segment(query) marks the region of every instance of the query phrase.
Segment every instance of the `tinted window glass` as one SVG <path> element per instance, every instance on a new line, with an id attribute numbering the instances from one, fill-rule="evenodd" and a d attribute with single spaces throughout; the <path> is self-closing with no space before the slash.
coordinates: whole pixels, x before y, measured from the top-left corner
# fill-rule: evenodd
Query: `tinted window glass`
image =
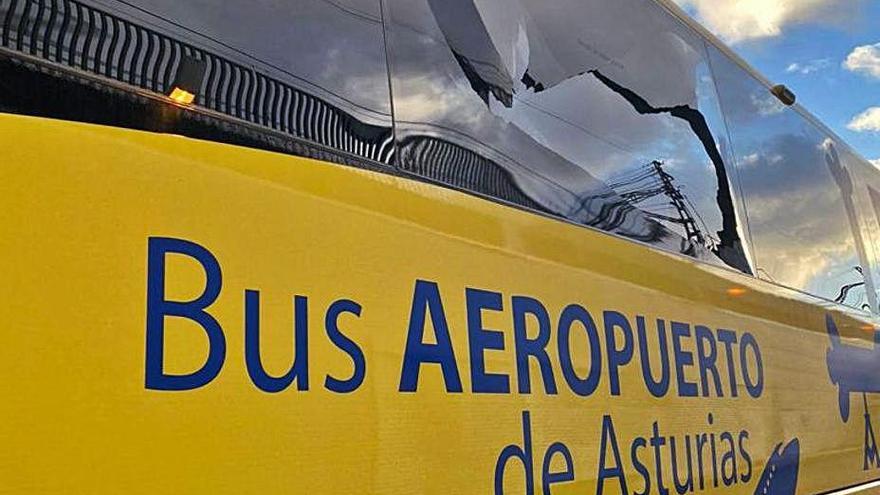
<path id="1" fill-rule="evenodd" d="M 390 112 L 390 107 L 380 11 L 377 0 L 258 0 L 218 2 L 214 0 L 103 0 L 104 4 L 127 17 L 158 28 L 177 37 L 247 65 L 256 65 L 265 73 L 332 102 L 364 117 L 377 116 L 383 123 Z"/>
<path id="2" fill-rule="evenodd" d="M 739 215 L 725 131 L 703 40 L 648 0 L 557 0 L 549 3 L 539 0 L 387 0 L 393 86 L 400 166 L 411 172 L 698 258 L 751 271 L 743 243 L 743 222 Z"/>
<path id="3" fill-rule="evenodd" d="M 880 265 L 878 257 L 880 253 L 880 175 L 872 164 L 856 154 L 849 147 L 843 146 L 838 149 L 841 160 L 851 179 L 853 186 L 853 191 L 852 195 L 860 229 L 857 233 L 861 236 L 861 244 L 864 248 L 863 258 L 867 261 L 862 267 L 870 267 L 865 273 L 864 285 L 860 285 L 853 288 L 848 298 L 852 304 L 859 304 L 864 308 L 870 306 L 875 312 L 879 311 L 877 300 L 877 282 L 880 278 Z"/>
<path id="4" fill-rule="evenodd" d="M 166 95 L 177 87 L 186 66 L 197 67 L 186 89 L 195 94 L 195 105 L 274 132 L 273 139 L 295 138 L 381 162 L 389 162 L 392 154 L 389 93 L 383 31 L 378 0 L 260 0 L 219 2 L 208 0 L 92 0 L 78 3 L 70 0 L 24 0 L 0 3 L 1 41 L 5 47 L 78 71 Z M 68 94 L 68 101 L 59 103 L 66 117 L 77 112 L 69 107 L 79 104 L 84 121 L 100 119 L 87 104 L 93 104 L 92 85 Z M 124 125 L 137 119 L 142 127 L 151 128 L 151 122 L 120 114 L 115 122 L 108 111 L 105 123 Z M 167 130 L 168 122 L 154 122 L 152 130 Z M 45 105 L 32 112 L 51 115 L 53 110 Z M 191 122 L 169 130 L 183 132 L 195 124 Z M 33 77 L 21 76 L 21 85 L 34 83 Z M 216 135 L 220 140 L 229 129 L 221 126 Z M 16 99 L 8 96 L 5 103 L 14 107 Z M 135 108 L 130 111 L 150 114 L 149 109 Z"/>
<path id="5" fill-rule="evenodd" d="M 866 304 L 863 271 L 865 258 L 851 170 L 841 156 L 841 146 L 794 110 L 783 106 L 767 88 L 712 47 L 713 67 L 736 154 L 738 174 L 742 182 L 758 273 L 762 278 L 856 307 Z"/>

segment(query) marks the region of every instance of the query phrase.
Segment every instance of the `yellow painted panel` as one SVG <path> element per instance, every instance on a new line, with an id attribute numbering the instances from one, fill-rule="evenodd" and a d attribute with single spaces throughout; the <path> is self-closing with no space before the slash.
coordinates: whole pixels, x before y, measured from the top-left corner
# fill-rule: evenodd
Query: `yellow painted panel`
<path id="1" fill-rule="evenodd" d="M 545 481 L 553 494 L 633 493 L 675 491 L 672 442 L 680 479 L 692 474 L 688 492 L 795 494 L 816 493 L 880 477 L 877 457 L 865 471 L 865 411 L 878 411 L 872 390 L 873 343 L 869 320 L 752 279 L 591 231 L 418 182 L 298 158 L 169 136 L 0 114 L 0 446 L 0 493 L 294 493 L 447 494 L 494 493 L 495 472 L 506 451 L 502 493 L 542 493 Z M 308 371 L 275 393 L 260 389 L 280 381 L 250 378 L 246 357 L 246 325 L 260 329 L 259 359 L 267 374 L 277 378 L 289 371 L 295 354 Z M 188 390 L 161 390 L 187 381 L 167 376 L 147 380 L 148 368 L 158 362 L 166 375 L 186 375 L 201 369 L 210 356 L 222 358 L 219 372 Z M 307 310 L 307 355 L 294 345 L 295 297 Z M 164 357 L 148 350 L 148 313 L 164 328 Z M 203 310 L 194 306 L 209 281 L 220 283 L 220 295 Z M 246 293 L 259 294 L 259 322 L 246 318 Z M 225 354 L 204 330 L 214 320 L 222 330 Z M 829 315 L 842 335 L 830 359 Z M 178 301 L 186 317 L 161 314 L 174 312 L 156 301 Z M 325 321 L 330 307 L 350 310 L 330 319 L 331 331 Z M 200 257 L 172 252 L 183 247 L 199 250 Z M 526 330 L 516 339 L 514 325 L 519 317 Z M 148 309 L 148 285 L 158 289 Z M 842 387 L 850 412 L 837 401 Z M 215 259 L 223 278 L 209 269 Z M 545 310 L 546 334 L 538 330 Z"/>

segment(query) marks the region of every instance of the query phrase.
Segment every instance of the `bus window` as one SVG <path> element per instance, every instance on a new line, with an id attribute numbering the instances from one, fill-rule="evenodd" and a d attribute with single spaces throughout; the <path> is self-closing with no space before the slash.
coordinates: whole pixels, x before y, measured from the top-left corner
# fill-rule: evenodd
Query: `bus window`
<path id="1" fill-rule="evenodd" d="M 745 228 L 732 171 L 727 136 L 703 42 L 694 32 L 652 2 L 641 0 L 557 0 L 550 5 L 540 0 L 387 0 L 387 17 L 399 166 L 405 170 L 465 189 L 697 258 L 751 273 L 750 262 L 744 240 Z"/>
<path id="2" fill-rule="evenodd" d="M 865 283 L 852 288 L 852 295 L 848 298 L 852 301 L 860 301 L 859 306 L 863 308 L 870 306 L 874 312 L 878 312 L 877 291 L 877 282 L 880 278 L 880 213 L 880 181 L 877 177 L 877 170 L 875 166 L 854 152 L 847 146 L 838 147 L 841 162 L 851 177 L 853 184 L 853 194 L 865 255 L 867 262 L 862 265 L 868 267 L 870 272 L 865 275 Z"/>
<path id="3" fill-rule="evenodd" d="M 85 0 L 24 0 L 0 3 L 0 44 L 4 49 L 2 63 L 3 80 L 2 109 L 7 111 L 174 133 L 331 159 L 333 155 L 388 165 L 393 155 L 389 91 L 379 0 L 293 0 L 285 2 L 262 0 L 217 2 L 208 0 Z M 167 96 L 174 95 L 185 72 L 191 80 L 180 102 L 193 104 L 190 108 L 170 105 Z"/>
<path id="4" fill-rule="evenodd" d="M 865 285 L 872 285 L 859 217 L 856 188 L 851 168 L 841 157 L 841 146 L 795 110 L 784 106 L 765 86 L 714 48 L 710 48 L 715 76 L 736 156 L 738 175 L 741 179 L 758 275 L 765 279 L 837 302 L 864 309 L 870 308 Z"/>

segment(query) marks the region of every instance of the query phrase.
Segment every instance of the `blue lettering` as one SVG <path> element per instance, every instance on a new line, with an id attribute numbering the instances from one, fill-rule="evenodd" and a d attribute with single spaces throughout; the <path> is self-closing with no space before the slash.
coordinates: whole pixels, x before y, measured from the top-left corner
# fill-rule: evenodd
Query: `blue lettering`
<path id="1" fill-rule="evenodd" d="M 759 398 L 762 394 L 764 382 L 764 377 L 762 357 L 755 337 L 749 333 L 745 333 L 742 337 L 740 345 L 741 352 L 740 353 L 742 372 L 747 390 L 750 396 L 754 398 Z M 757 379 L 753 381 L 748 365 L 748 357 L 750 349 L 755 359 L 756 365 Z"/>
<path id="2" fill-rule="evenodd" d="M 548 449 L 544 457 L 542 469 L 542 481 L 543 495 L 552 495 L 551 488 L 551 484 L 570 482 L 574 481 L 575 477 L 572 456 L 568 447 L 558 442 L 551 445 Z M 560 472 L 550 472 L 553 455 L 560 454 L 565 462 L 565 470 Z"/>
<path id="3" fill-rule="evenodd" d="M 710 396 L 709 383 L 709 374 L 713 377 L 714 386 L 717 397 L 723 397 L 723 393 L 720 376 L 716 365 L 717 355 L 717 351 L 715 339 L 712 332 L 709 328 L 702 326 L 695 327 L 697 353 L 701 379 L 702 390 L 702 394 L 705 398 Z"/>
<path id="4" fill-rule="evenodd" d="M 301 296 L 294 296 L 294 361 L 289 371 L 281 377 L 273 377 L 266 372 L 261 360 L 260 337 L 260 292 L 247 289 L 245 293 L 245 355 L 247 370 L 252 382 L 261 390 L 268 393 L 277 393 L 283 391 L 297 380 L 297 390 L 304 391 L 309 390 L 308 361 L 308 298 Z"/>
<path id="5" fill-rule="evenodd" d="M 722 432 L 719 438 L 721 442 L 726 442 L 727 450 L 722 456 L 721 465 L 721 472 L 722 480 L 725 486 L 731 486 L 737 484 L 738 480 L 737 473 L 737 459 L 735 443 L 733 436 L 730 432 Z"/>
<path id="6" fill-rule="evenodd" d="M 580 396 L 588 396 L 595 392 L 599 384 L 601 376 L 601 352 L 598 331 L 594 321 L 586 309 L 578 305 L 570 305 L 564 309 L 560 317 L 558 329 L 558 347 L 560 363 L 564 378 L 573 392 Z M 581 379 L 577 374 L 572 360 L 570 339 L 571 327 L 576 322 L 580 322 L 586 331 L 590 347 L 590 371 L 585 379 Z"/>
<path id="7" fill-rule="evenodd" d="M 733 356 L 733 347 L 737 342 L 737 337 L 735 332 L 723 329 L 719 329 L 717 333 L 718 340 L 724 344 L 727 365 L 730 382 L 731 397 L 738 397 L 738 386 L 735 362 Z"/>
<path id="8" fill-rule="evenodd" d="M 551 325 L 550 318 L 546 309 L 539 301 L 531 298 L 514 296 L 512 301 L 518 384 L 519 394 L 531 394 L 531 386 L 529 362 L 529 357 L 534 358 L 538 363 L 544 384 L 544 388 L 547 394 L 553 395 L 558 393 L 551 363 L 546 349 L 551 336 Z M 538 323 L 538 335 L 533 339 L 528 339 L 527 315 L 532 315 Z"/>
<path id="9" fill-rule="evenodd" d="M 611 416 L 605 415 L 603 418 L 602 435 L 599 459 L 599 469 L 597 477 L 597 495 L 602 495 L 604 491 L 606 480 L 613 478 L 617 478 L 621 489 L 621 494 L 628 494 L 626 479 L 622 464 L 613 423 Z M 614 466 L 610 468 L 606 466 L 607 447 L 610 445 L 615 462 Z"/>
<path id="10" fill-rule="evenodd" d="M 657 477 L 658 491 L 660 495 L 669 495 L 669 490 L 664 483 L 663 476 L 662 447 L 666 445 L 666 438 L 660 434 L 659 423 L 655 421 L 652 426 L 652 436 L 650 440 L 650 446 L 654 449 L 655 459 L 655 470 Z"/>
<path id="11" fill-rule="evenodd" d="M 709 433 L 710 443 L 710 449 L 712 462 L 713 472 L 713 485 L 716 489 L 719 485 L 718 480 L 718 465 L 717 460 L 718 460 L 716 444 L 715 433 Z M 714 419 L 711 413 L 708 416 L 708 422 L 710 426 L 714 424 Z"/>
<path id="12" fill-rule="evenodd" d="M 651 477 L 648 469 L 639 457 L 639 450 L 647 448 L 647 439 L 638 436 L 633 442 L 631 446 L 631 458 L 634 468 L 642 477 L 644 481 L 644 489 L 639 492 L 634 492 L 634 495 L 648 495 L 651 490 Z"/>
<path id="13" fill-rule="evenodd" d="M 325 319 L 325 328 L 328 336 L 332 343 L 347 354 L 351 358 L 353 365 L 353 373 L 350 379 L 340 380 L 328 375 L 325 379 L 325 388 L 331 391 L 339 393 L 350 393 L 358 389 L 362 384 L 366 375 L 366 361 L 363 351 L 355 342 L 341 332 L 338 325 L 339 317 L 343 314 L 351 314 L 360 318 L 362 307 L 358 303 L 348 300 L 341 300 L 333 303 L 328 310 Z"/>
<path id="14" fill-rule="evenodd" d="M 703 433 L 695 436 L 697 455 L 697 470 L 699 474 L 699 486 L 700 491 L 705 490 L 704 463 L 703 447 L 708 443 L 708 434 Z"/>
<path id="15" fill-rule="evenodd" d="M 685 375 L 685 368 L 694 365 L 694 360 L 693 353 L 682 350 L 681 339 L 684 337 L 690 337 L 691 333 L 690 327 L 687 323 L 672 322 L 671 328 L 676 365 L 676 373 L 679 397 L 698 397 L 698 388 L 696 383 L 687 381 Z"/>
<path id="16" fill-rule="evenodd" d="M 460 394 L 463 390 L 444 311 L 438 285 L 434 282 L 418 280 L 415 286 L 399 388 L 400 392 L 417 392 L 420 369 L 423 363 L 438 364 L 441 368 L 447 392 Z M 424 342 L 425 318 L 428 311 L 430 313 L 437 344 L 428 344 Z"/>
<path id="17" fill-rule="evenodd" d="M 632 329 L 628 320 L 625 316 L 617 312 L 607 310 L 604 314 L 604 323 L 606 338 L 606 344 L 608 356 L 610 391 L 612 396 L 617 396 L 621 395 L 620 386 L 619 368 L 631 362 L 634 350 L 633 336 Z M 621 329 L 624 337 L 622 347 L 618 347 L 617 342 L 615 328 Z"/>
<path id="18" fill-rule="evenodd" d="M 685 457 L 687 465 L 687 474 L 682 482 L 679 476 L 679 470 L 677 440 L 673 435 L 669 438 L 670 452 L 672 464 L 673 483 L 678 494 L 683 495 L 694 491 L 693 466 L 692 459 L 691 436 L 686 434 L 684 438 L 685 441 L 686 453 Z"/>
<path id="19" fill-rule="evenodd" d="M 740 480 L 744 483 L 747 483 L 751 480 L 753 472 L 752 459 L 745 443 L 749 438 L 749 433 L 744 430 L 740 432 L 738 441 L 740 454 L 746 462 L 747 467 L 747 471 L 740 476 Z"/>
<path id="20" fill-rule="evenodd" d="M 504 448 L 496 462 L 494 474 L 494 491 L 495 495 L 503 495 L 504 491 L 504 473 L 508 462 L 515 457 L 519 459 L 523 464 L 525 475 L 525 493 L 528 495 L 534 495 L 534 474 L 530 418 L 530 414 L 527 410 L 522 413 L 523 435 L 523 448 L 516 445 L 510 445 Z"/>
<path id="21" fill-rule="evenodd" d="M 636 320 L 639 343 L 639 351 L 643 375 L 645 383 L 650 393 L 655 397 L 660 398 L 665 396 L 668 392 L 670 384 L 670 370 L 665 322 L 663 319 L 657 319 L 658 346 L 661 366 L 660 379 L 654 381 L 650 360 L 650 353 L 646 333 L 646 323 L 644 317 L 638 316 Z"/>
<path id="22" fill-rule="evenodd" d="M 207 385 L 218 375 L 224 363 L 226 354 L 226 342 L 224 333 L 218 321 L 205 310 L 217 300 L 222 286 L 222 274 L 218 260 L 204 247 L 186 240 L 155 237 L 148 240 L 148 259 L 145 372 L 145 387 L 151 390 L 174 391 L 192 390 Z M 184 318 L 195 322 L 203 328 L 209 340 L 208 357 L 202 368 L 188 375 L 169 375 L 164 372 L 164 355 L 165 317 Z M 183 255 L 196 260 L 204 269 L 206 276 L 205 290 L 196 300 L 185 302 L 165 300 L 166 257 L 168 253 Z"/>
<path id="23" fill-rule="evenodd" d="M 510 393 L 509 376 L 502 374 L 495 374 L 486 372 L 485 361 L 485 350 L 504 350 L 504 336 L 502 332 L 483 328 L 482 315 L 482 310 L 497 311 L 503 310 L 502 294 L 469 288 L 466 292 L 467 317 L 470 352 L 471 385 L 473 393 L 505 394 Z"/>

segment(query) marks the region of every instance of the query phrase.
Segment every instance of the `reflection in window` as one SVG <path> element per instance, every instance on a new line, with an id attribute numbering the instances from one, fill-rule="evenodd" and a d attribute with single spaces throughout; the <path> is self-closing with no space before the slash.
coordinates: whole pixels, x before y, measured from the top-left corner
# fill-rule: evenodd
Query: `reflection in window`
<path id="1" fill-rule="evenodd" d="M 861 239 L 863 265 L 858 270 L 863 276 L 863 283 L 851 289 L 846 298 L 846 304 L 872 309 L 875 313 L 878 309 L 877 301 L 876 282 L 880 276 L 880 261 L 878 257 L 880 253 L 880 191 L 880 183 L 878 179 L 876 167 L 847 147 L 842 145 L 838 150 L 842 166 L 848 173 L 853 186 L 852 199 L 859 227 L 856 231 Z"/>
<path id="2" fill-rule="evenodd" d="M 785 107 L 759 82 L 716 50 L 711 50 L 716 79 L 737 156 L 738 175 L 742 182 L 758 274 L 763 278 L 858 308 L 868 305 L 865 276 L 866 256 L 858 215 L 851 171 L 841 158 L 838 145 L 794 110 Z"/>
<path id="3" fill-rule="evenodd" d="M 558 0 L 549 5 L 539 0 L 389 0 L 390 48 L 397 137 L 402 168 L 450 184 L 698 258 L 752 272 L 742 240 L 743 226 L 727 165 L 730 161 L 725 129 L 702 39 L 649 1 Z"/>
<path id="4" fill-rule="evenodd" d="M 5 101 L 1 104 L 14 111 L 171 132 L 235 143 L 261 141 L 270 149 L 318 150 L 305 155 L 326 157 L 327 150 L 389 164 L 393 155 L 389 94 L 383 32 L 378 0 L 258 0 L 243 2 L 148 0 L 23 0 L 0 3 L 0 43 L 7 49 L 166 96 L 184 59 L 202 64 L 206 71 L 196 94 L 196 104 L 252 125 L 243 130 L 227 122 L 218 122 L 169 109 L 165 112 L 154 110 L 154 101 L 142 101 L 142 108 L 130 108 L 132 98 L 122 102 L 117 91 L 105 97 L 117 112 L 98 112 L 92 105 L 94 87 L 83 85 L 66 94 L 64 99 Z M 15 91 L 27 92 L 26 84 L 35 82 L 52 86 L 45 73 L 25 73 L 26 67 L 18 63 L 9 74 Z M 277 132 L 254 136 L 253 126 Z M 54 84 L 69 86 L 70 80 Z M 156 113 L 160 118 L 146 119 Z"/>

